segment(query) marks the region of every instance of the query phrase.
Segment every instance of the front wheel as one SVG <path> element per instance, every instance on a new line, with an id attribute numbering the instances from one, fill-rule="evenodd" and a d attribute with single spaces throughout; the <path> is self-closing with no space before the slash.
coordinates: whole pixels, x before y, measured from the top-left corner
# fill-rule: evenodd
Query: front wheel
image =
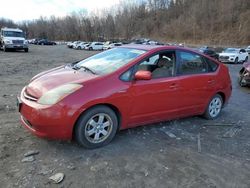
<path id="1" fill-rule="evenodd" d="M 238 64 L 238 57 L 236 57 L 234 63 L 234 64 Z"/>
<path id="2" fill-rule="evenodd" d="M 245 82 L 244 75 L 246 72 L 245 68 L 242 68 L 239 73 L 238 82 L 241 87 L 245 87 L 246 86 Z"/>
<path id="3" fill-rule="evenodd" d="M 118 127 L 118 120 L 116 115 L 114 111 L 108 107 L 104 106 L 98 106 L 92 108 L 82 115 L 80 117 L 76 124 L 75 131 L 75 133 L 74 131 L 76 141 L 81 145 L 87 148 L 92 148 L 90 149 L 101 147 L 106 145 L 111 142 L 115 135 Z"/>
<path id="4" fill-rule="evenodd" d="M 3 46 L 3 50 L 4 52 L 8 52 L 8 50 L 4 44 Z"/>
<path id="5" fill-rule="evenodd" d="M 221 96 L 218 94 L 216 94 L 210 101 L 208 105 L 204 114 L 204 117 L 207 119 L 215 119 L 220 115 L 222 108 L 223 104 L 223 100 Z"/>

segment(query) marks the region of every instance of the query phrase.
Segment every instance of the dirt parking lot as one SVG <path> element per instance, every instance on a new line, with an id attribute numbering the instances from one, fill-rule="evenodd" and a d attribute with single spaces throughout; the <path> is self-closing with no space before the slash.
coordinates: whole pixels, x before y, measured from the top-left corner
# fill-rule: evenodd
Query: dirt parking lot
<path id="1" fill-rule="evenodd" d="M 209 121 L 199 117 L 194 117 L 166 122 L 120 131 L 111 144 L 105 147 L 93 150 L 89 150 L 79 147 L 75 142 L 56 141 L 41 139 L 34 136 L 21 126 L 16 106 L 16 97 L 21 90 L 29 81 L 31 77 L 42 71 L 86 57 L 96 52 L 81 51 L 69 49 L 64 46 L 30 46 L 30 53 L 0 51 L 0 158 L 0 187 L 77 187 L 132 187 L 224 187 L 250 188 L 250 88 L 240 88 L 237 84 L 236 77 L 242 65 L 228 65 L 233 83 L 233 93 L 230 101 L 218 119 L 214 121 Z M 58 185 L 54 184 L 49 180 L 50 176 L 59 172 L 66 174 L 64 180 Z M 39 151 L 33 162 L 23 162 L 24 154 L 32 150 Z M 200 138 L 200 148 L 198 143 Z"/>

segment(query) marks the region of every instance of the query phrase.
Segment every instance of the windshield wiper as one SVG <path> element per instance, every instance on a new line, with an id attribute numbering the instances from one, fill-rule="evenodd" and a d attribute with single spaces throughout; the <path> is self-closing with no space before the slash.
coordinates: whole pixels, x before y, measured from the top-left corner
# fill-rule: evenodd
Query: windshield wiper
<path id="1" fill-rule="evenodd" d="M 91 72 L 92 74 L 96 74 L 96 72 L 89 68 L 85 66 L 78 66 L 76 65 L 72 67 L 74 70 L 79 70 L 83 68 L 87 71 Z"/>

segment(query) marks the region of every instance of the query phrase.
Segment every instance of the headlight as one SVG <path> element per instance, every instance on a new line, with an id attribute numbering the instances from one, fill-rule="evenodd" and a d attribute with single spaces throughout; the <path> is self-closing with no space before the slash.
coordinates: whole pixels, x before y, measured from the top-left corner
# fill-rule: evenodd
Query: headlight
<path id="1" fill-rule="evenodd" d="M 10 40 L 4 40 L 4 43 L 7 44 L 12 44 L 12 41 Z"/>
<path id="2" fill-rule="evenodd" d="M 38 103 L 40 104 L 47 105 L 51 105 L 55 104 L 61 100 L 65 97 L 77 90 L 81 88 L 83 86 L 79 84 L 75 84 L 71 83 L 73 84 L 66 84 L 55 88 L 47 92 L 39 98 Z"/>

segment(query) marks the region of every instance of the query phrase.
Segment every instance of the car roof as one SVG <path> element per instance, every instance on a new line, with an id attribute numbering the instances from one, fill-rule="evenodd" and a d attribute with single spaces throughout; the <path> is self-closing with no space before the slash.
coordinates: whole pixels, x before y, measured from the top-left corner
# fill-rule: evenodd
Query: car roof
<path id="1" fill-rule="evenodd" d="M 129 44 L 125 45 L 119 46 L 119 48 L 131 48 L 141 50 L 149 51 L 154 50 L 152 51 L 165 50 L 178 50 L 178 49 L 182 50 L 186 50 L 197 53 L 197 51 L 193 49 L 185 47 L 174 46 L 168 45 L 170 46 L 166 45 L 155 45 L 133 44 Z"/>
<path id="2" fill-rule="evenodd" d="M 21 29 L 17 28 L 9 28 L 5 27 L 0 30 L 6 31 L 10 31 L 19 32 L 23 32 Z"/>

